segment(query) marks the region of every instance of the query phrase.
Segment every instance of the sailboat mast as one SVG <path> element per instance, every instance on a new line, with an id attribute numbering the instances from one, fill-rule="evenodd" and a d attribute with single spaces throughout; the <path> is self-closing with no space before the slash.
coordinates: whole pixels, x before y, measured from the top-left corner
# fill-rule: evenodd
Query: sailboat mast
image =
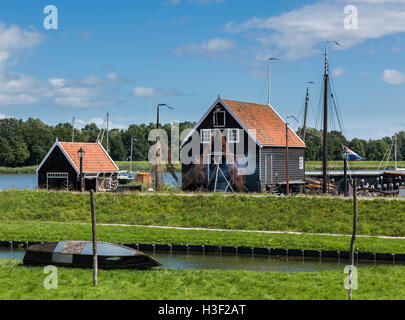
<path id="1" fill-rule="evenodd" d="M 109 113 L 107 113 L 107 124 L 106 139 L 106 150 L 108 154 L 109 152 Z"/>
<path id="2" fill-rule="evenodd" d="M 324 106 L 323 133 L 323 192 L 325 195 L 328 191 L 328 175 L 327 177 L 328 169 L 328 143 L 327 139 L 328 125 L 328 84 L 329 80 L 328 69 L 327 43 L 325 45 L 325 63 L 324 86 Z"/>
<path id="3" fill-rule="evenodd" d="M 397 135 L 396 132 L 394 137 L 395 143 L 395 160 L 394 158 L 395 162 L 395 171 L 397 171 Z"/>
<path id="4" fill-rule="evenodd" d="M 74 141 L 74 135 L 75 131 L 74 133 L 75 127 L 75 117 L 73 117 L 72 124 L 72 144 Z"/>
<path id="5" fill-rule="evenodd" d="M 309 86 L 307 86 L 306 96 L 305 101 L 304 120 L 303 129 L 303 139 L 302 139 L 305 144 L 306 133 L 307 117 L 308 110 L 309 94 Z"/>

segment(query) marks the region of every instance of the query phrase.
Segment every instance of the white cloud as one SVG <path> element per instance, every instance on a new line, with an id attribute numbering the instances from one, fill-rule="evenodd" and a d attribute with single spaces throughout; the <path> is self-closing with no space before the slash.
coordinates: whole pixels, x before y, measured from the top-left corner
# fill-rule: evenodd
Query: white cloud
<path id="1" fill-rule="evenodd" d="M 33 47 L 42 41 L 43 38 L 41 34 L 33 29 L 29 30 L 24 30 L 17 26 L 13 25 L 8 27 L 4 24 L 0 22 L 0 68 L 3 68 L 5 63 L 10 57 L 14 53 L 22 49 L 28 49 Z"/>
<path id="2" fill-rule="evenodd" d="M 37 104 L 46 99 L 50 100 L 53 104 L 68 107 L 86 107 L 116 104 L 109 96 L 108 84 L 127 81 L 114 73 L 110 73 L 105 76 L 89 76 L 79 80 L 72 80 L 56 77 L 50 78 L 45 81 L 23 74 L 6 71 L 11 63 L 7 63 L 17 52 L 32 48 L 40 43 L 43 37 L 40 33 L 32 29 L 25 30 L 17 26 L 6 26 L 0 22 L 0 105 L 26 105 Z"/>
<path id="3" fill-rule="evenodd" d="M 339 77 L 344 75 L 348 72 L 347 71 L 341 68 L 337 68 L 332 71 L 332 76 L 335 77 Z"/>
<path id="4" fill-rule="evenodd" d="M 4 114 L 1 114 L 0 112 L 0 119 L 4 119 L 8 117 Z"/>
<path id="5" fill-rule="evenodd" d="M 106 120 L 101 118 L 96 117 L 94 118 L 93 118 L 88 121 L 77 119 L 75 121 L 75 126 L 78 128 L 82 128 L 89 124 L 93 123 L 97 125 L 98 128 L 105 128 L 107 127 L 107 123 Z M 124 125 L 123 125 L 110 121 L 109 124 L 109 128 L 112 129 L 126 129 L 129 127 Z"/>
<path id="6" fill-rule="evenodd" d="M 225 26 L 225 30 L 231 33 L 244 33 L 248 38 L 252 38 L 256 43 L 255 52 L 275 52 L 286 60 L 307 57 L 319 52 L 317 45 L 327 40 L 337 40 L 347 49 L 368 39 L 378 38 L 388 35 L 405 32 L 405 1 L 388 1 L 366 0 L 360 1 L 332 0 L 330 1 L 319 1 L 280 15 L 265 18 L 253 17 L 243 22 L 228 22 Z M 345 30 L 344 25 L 345 16 L 344 9 L 347 4 L 355 4 L 358 9 L 359 17 L 358 30 Z"/>
<path id="7" fill-rule="evenodd" d="M 400 72 L 400 71 L 393 69 L 385 69 L 382 76 L 383 81 L 389 84 L 398 85 L 396 84 L 401 84 L 405 82 L 405 74 Z"/>
<path id="8" fill-rule="evenodd" d="M 13 95 L 0 94 L 0 105 L 26 105 L 35 104 L 39 102 L 39 99 L 25 94 Z"/>
<path id="9" fill-rule="evenodd" d="M 220 54 L 230 50 L 236 46 L 232 40 L 223 38 L 215 38 L 210 40 L 197 43 L 189 44 L 185 45 L 175 48 L 174 53 L 179 56 L 183 55 L 187 52 L 194 52 L 203 55 L 208 55 L 208 56 Z"/>
<path id="10" fill-rule="evenodd" d="M 134 96 L 141 98 L 149 98 L 165 96 L 179 96 L 183 94 L 175 90 L 162 90 L 149 87 L 138 86 L 133 89 L 133 92 Z"/>

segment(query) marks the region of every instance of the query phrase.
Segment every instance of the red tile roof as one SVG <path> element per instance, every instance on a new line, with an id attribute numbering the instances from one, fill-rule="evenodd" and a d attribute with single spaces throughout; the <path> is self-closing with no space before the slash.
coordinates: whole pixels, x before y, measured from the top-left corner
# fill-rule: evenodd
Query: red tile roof
<path id="1" fill-rule="evenodd" d="M 243 102 L 228 100 L 222 100 L 235 115 L 244 125 L 247 129 L 256 130 L 256 138 L 261 145 L 268 146 L 286 146 L 285 123 L 272 107 L 266 105 Z M 305 147 L 305 145 L 289 127 L 289 146 L 294 147 Z"/>
<path id="2" fill-rule="evenodd" d="M 85 151 L 85 155 L 83 159 L 83 172 L 117 172 L 118 170 L 114 163 L 107 154 L 101 146 L 97 143 L 84 143 L 74 142 L 76 143 L 68 142 L 59 142 L 59 143 L 68 155 L 76 167 L 79 172 L 80 168 L 80 159 L 77 152 L 81 147 Z"/>

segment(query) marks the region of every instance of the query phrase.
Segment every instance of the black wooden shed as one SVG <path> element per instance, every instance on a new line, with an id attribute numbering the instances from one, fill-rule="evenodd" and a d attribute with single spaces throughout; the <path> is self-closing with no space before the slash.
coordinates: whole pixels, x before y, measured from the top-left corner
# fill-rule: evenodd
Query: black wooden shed
<path id="1" fill-rule="evenodd" d="M 37 169 L 38 183 L 38 187 L 44 189 L 69 190 L 80 190 L 80 158 L 78 154 L 79 149 L 84 150 L 85 154 L 83 158 L 82 169 L 83 181 L 82 185 L 85 190 L 93 189 L 97 192 L 116 190 L 118 183 L 118 177 L 119 169 L 100 143 L 60 142 L 56 141 Z"/>
<path id="2" fill-rule="evenodd" d="M 214 190 L 248 192 L 261 192 L 266 189 L 275 190 L 286 192 L 286 123 L 270 105 L 266 105 L 220 99 L 219 97 L 183 141 L 181 146 L 182 170 L 182 185 L 184 190 Z M 289 175 L 290 192 L 299 192 L 303 190 L 305 175 L 305 144 L 295 132 L 288 127 Z"/>

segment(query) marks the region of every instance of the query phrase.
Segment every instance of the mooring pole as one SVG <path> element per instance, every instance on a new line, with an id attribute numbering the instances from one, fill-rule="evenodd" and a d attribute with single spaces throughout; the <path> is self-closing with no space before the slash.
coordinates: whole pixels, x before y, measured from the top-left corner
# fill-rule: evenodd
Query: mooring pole
<path id="1" fill-rule="evenodd" d="M 344 160 L 344 196 L 347 197 L 348 197 L 348 191 L 347 174 L 347 156 Z"/>
<path id="2" fill-rule="evenodd" d="M 95 206 L 94 197 L 94 190 L 90 191 L 91 208 L 92 228 L 92 232 L 93 252 L 93 285 L 96 286 L 98 285 L 98 266 L 97 251 L 97 247 L 96 226 Z"/>
<path id="3" fill-rule="evenodd" d="M 354 210 L 353 223 L 353 230 L 350 248 L 350 259 L 349 280 L 349 292 L 348 299 L 352 301 L 352 286 L 353 288 L 352 279 L 352 270 L 354 267 L 354 246 L 356 238 L 357 226 L 357 204 L 358 206 L 357 197 L 357 181 L 353 179 L 353 206 Z"/>

